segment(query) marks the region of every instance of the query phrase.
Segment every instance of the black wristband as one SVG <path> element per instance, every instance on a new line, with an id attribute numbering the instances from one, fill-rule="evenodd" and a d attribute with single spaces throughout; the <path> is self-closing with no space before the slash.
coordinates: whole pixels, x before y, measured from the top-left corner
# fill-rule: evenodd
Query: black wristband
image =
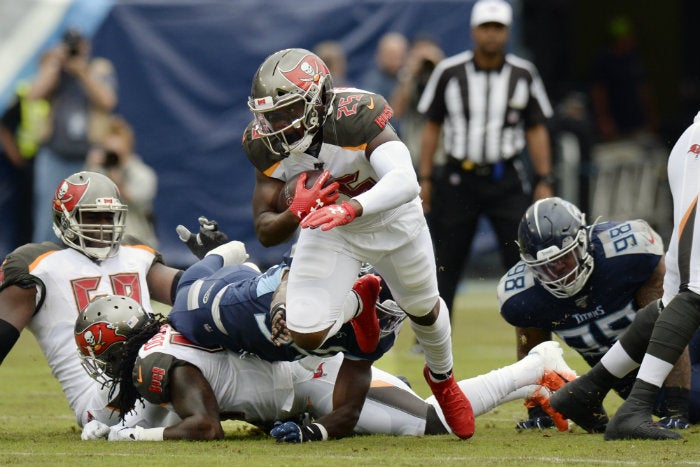
<path id="1" fill-rule="evenodd" d="M 327 440 L 328 436 L 323 426 L 317 423 L 313 423 L 305 426 L 301 426 L 302 436 L 302 442 L 313 441 L 320 441 Z"/>
<path id="2" fill-rule="evenodd" d="M 551 174 L 544 175 L 540 175 L 536 174 L 535 177 L 535 185 L 542 183 L 549 185 L 554 185 L 556 181 L 556 179 L 554 175 L 550 173 Z"/>
<path id="3" fill-rule="evenodd" d="M 20 332 L 13 325 L 6 321 L 0 318 L 0 364 L 9 353 L 20 336 Z"/>

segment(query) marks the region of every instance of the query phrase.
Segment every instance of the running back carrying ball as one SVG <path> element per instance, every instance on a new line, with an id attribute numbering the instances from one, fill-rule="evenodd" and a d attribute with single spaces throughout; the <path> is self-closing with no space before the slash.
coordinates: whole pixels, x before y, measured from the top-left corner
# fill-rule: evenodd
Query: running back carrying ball
<path id="1" fill-rule="evenodd" d="M 306 189 L 304 195 L 312 195 L 307 190 L 311 190 L 325 172 L 321 170 L 309 170 L 297 174 L 287 181 L 280 192 L 277 207 L 279 213 L 290 208 L 295 199 L 297 188 L 297 183 L 302 174 L 306 174 L 306 181 L 304 185 Z M 304 209 L 294 209 L 293 212 L 301 219 L 310 212 L 324 205 L 333 203 L 338 198 L 339 194 L 337 190 L 338 186 L 334 181 L 333 177 L 328 174 L 328 179 L 322 184 L 322 197 L 313 196 L 321 201 L 318 203 L 308 203 L 313 200 L 304 200 Z M 298 215 L 296 211 L 300 211 Z"/>

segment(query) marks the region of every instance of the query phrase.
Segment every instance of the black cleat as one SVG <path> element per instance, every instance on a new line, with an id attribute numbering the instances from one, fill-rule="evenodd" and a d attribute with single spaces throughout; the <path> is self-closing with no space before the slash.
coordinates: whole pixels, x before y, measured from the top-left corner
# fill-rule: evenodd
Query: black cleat
<path id="1" fill-rule="evenodd" d="M 606 441 L 615 440 L 644 439 L 662 440 L 677 439 L 684 439 L 681 435 L 658 424 L 652 421 L 651 416 L 651 409 L 636 399 L 628 398 L 620 407 L 608 424 L 606 429 L 604 438 Z"/>
<path id="2" fill-rule="evenodd" d="M 567 383 L 550 397 L 550 404 L 552 408 L 590 433 L 603 433 L 609 420 L 602 402 L 608 392 L 588 379 L 586 374 L 574 380 Z"/>

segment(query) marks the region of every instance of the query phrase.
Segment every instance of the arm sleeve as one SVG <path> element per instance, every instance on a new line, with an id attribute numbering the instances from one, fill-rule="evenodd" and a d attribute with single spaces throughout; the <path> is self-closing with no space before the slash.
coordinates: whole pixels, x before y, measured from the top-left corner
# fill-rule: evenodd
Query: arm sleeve
<path id="1" fill-rule="evenodd" d="M 420 189 L 412 163 L 409 151 L 405 144 L 400 141 L 389 141 L 378 146 L 372 153 L 370 157 L 370 163 L 379 177 L 379 181 L 369 190 L 353 198 L 363 206 L 363 215 L 373 214 L 395 208 L 412 200 L 418 196 Z"/>

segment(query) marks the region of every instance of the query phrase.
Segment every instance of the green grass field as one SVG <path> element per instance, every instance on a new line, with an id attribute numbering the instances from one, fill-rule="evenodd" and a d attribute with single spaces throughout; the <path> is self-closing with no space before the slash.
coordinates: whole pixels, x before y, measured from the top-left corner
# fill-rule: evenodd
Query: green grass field
<path id="1" fill-rule="evenodd" d="M 57 383 L 52 377 L 43 357 L 30 332 L 25 332 L 0 369 L 0 465 L 86 465 L 104 467 L 127 465 L 145 465 L 152 467 L 231 465 L 260 466 L 412 466 L 529 466 L 552 465 L 564 466 L 623 465 L 700 465 L 700 427 L 684 431 L 685 440 L 660 442 L 646 441 L 605 442 L 601 435 L 587 435 L 575 425 L 570 433 L 561 433 L 554 430 L 516 432 L 513 425 L 527 413 L 520 402 L 508 403 L 477 419 L 477 432 L 471 440 L 461 441 L 453 436 L 414 437 L 366 436 L 328 442 L 299 445 L 278 445 L 270 438 L 244 424 L 226 422 L 226 440 L 215 442 L 112 443 L 105 441 L 84 442 L 80 440 L 80 431 Z M 453 337 L 456 375 L 461 380 L 513 362 L 515 358 L 514 331 L 498 316 L 494 282 L 470 282 L 456 304 L 453 320 Z M 409 353 L 414 337 L 407 326 L 394 349 L 377 364 L 382 368 L 408 377 L 419 394 L 427 396 L 430 392 L 422 377 L 423 356 Z M 582 359 L 567 350 L 565 354 L 570 365 L 581 373 L 587 367 Z M 613 412 L 619 404 L 617 396 L 610 396 L 606 402 L 607 411 Z"/>

